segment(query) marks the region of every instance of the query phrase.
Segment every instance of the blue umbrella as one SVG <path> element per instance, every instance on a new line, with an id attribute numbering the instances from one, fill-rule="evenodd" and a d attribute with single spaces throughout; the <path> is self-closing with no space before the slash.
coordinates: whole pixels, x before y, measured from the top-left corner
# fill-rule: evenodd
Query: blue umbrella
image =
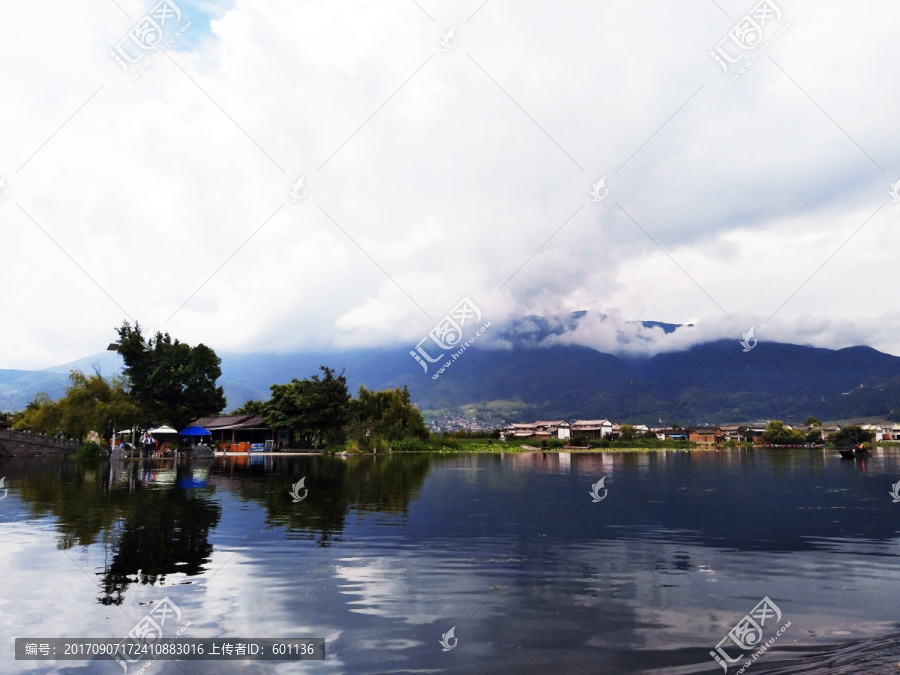
<path id="1" fill-rule="evenodd" d="M 211 432 L 205 428 L 197 426 L 191 426 L 179 432 L 179 436 L 211 436 Z"/>

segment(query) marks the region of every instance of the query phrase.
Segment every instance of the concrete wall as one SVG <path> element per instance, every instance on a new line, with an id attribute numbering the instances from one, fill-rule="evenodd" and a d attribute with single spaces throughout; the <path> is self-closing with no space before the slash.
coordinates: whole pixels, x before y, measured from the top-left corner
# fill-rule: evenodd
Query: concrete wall
<path id="1" fill-rule="evenodd" d="M 78 441 L 66 440 L 9 430 L 0 430 L 0 457 L 63 457 L 76 451 L 79 446 Z"/>

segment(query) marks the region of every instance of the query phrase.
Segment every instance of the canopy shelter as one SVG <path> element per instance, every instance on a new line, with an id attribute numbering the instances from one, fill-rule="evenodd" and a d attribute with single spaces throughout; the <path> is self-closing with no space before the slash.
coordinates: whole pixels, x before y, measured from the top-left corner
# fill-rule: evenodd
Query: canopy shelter
<path id="1" fill-rule="evenodd" d="M 207 429 L 203 427 L 197 426 L 190 426 L 177 433 L 181 436 L 189 436 L 196 437 L 207 436 L 211 436 L 211 432 Z"/>
<path id="2" fill-rule="evenodd" d="M 180 432 L 169 426 L 166 425 L 148 430 L 151 435 L 166 434 L 177 434 Z"/>
<path id="3" fill-rule="evenodd" d="M 222 448 L 247 444 L 247 450 L 250 444 L 259 443 L 275 439 L 275 432 L 265 422 L 261 416 L 251 413 L 242 414 L 199 418 L 193 421 L 193 424 L 209 429 L 212 435 L 212 441 Z"/>

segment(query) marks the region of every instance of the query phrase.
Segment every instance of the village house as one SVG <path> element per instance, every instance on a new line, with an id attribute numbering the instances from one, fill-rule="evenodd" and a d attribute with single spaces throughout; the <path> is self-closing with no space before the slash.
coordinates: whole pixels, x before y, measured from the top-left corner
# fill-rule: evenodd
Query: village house
<path id="1" fill-rule="evenodd" d="M 656 436 L 659 440 L 687 440 L 687 436 L 684 429 L 666 428 L 655 430 Z"/>
<path id="2" fill-rule="evenodd" d="M 724 442 L 724 435 L 721 427 L 696 427 L 689 430 L 689 441 L 702 444 L 716 444 Z"/>
<path id="3" fill-rule="evenodd" d="M 519 423 L 511 424 L 503 428 L 500 435 L 501 440 L 505 440 L 508 438 L 527 438 L 548 439 L 553 438 L 566 439 L 570 438 L 570 424 L 564 420 L 556 420 L 554 421 L 538 421 L 531 423 Z"/>
<path id="4" fill-rule="evenodd" d="M 215 417 L 202 417 L 192 422 L 191 426 L 203 427 L 211 432 L 213 444 L 221 449 L 227 444 L 239 451 L 249 449 L 250 444 L 272 440 L 276 447 L 290 446 L 291 439 L 289 430 L 278 430 L 276 439 L 276 432 L 268 426 L 260 416 L 255 414 L 240 414 Z"/>
<path id="5" fill-rule="evenodd" d="M 754 425 L 747 427 L 744 436 L 745 440 L 752 443 L 763 443 L 763 434 L 767 428 L 765 424 L 760 425 Z"/>
<path id="6" fill-rule="evenodd" d="M 559 430 L 564 424 L 567 429 L 569 425 L 563 420 L 557 420 L 555 421 L 537 421 L 533 423 L 535 430 L 535 435 L 541 438 L 561 437 L 557 434 Z"/>
<path id="7" fill-rule="evenodd" d="M 735 442 L 744 440 L 748 426 L 740 425 L 723 425 L 720 426 L 726 442 L 733 441 Z"/>
<path id="8" fill-rule="evenodd" d="M 881 442 L 900 441 L 900 425 L 888 423 L 881 423 L 883 424 L 871 425 L 867 425 L 875 428 L 870 430 L 875 433 L 874 440 L 877 442 Z"/>
<path id="9" fill-rule="evenodd" d="M 601 420 L 577 420 L 571 424 L 570 430 L 572 436 L 583 436 L 591 438 L 602 438 L 611 435 L 613 431 L 613 425 L 611 421 L 605 419 Z"/>
<path id="10" fill-rule="evenodd" d="M 509 425 L 505 430 L 508 436 L 520 438 L 528 438 L 534 436 L 536 432 L 536 427 L 534 424 L 518 423 L 514 423 Z"/>

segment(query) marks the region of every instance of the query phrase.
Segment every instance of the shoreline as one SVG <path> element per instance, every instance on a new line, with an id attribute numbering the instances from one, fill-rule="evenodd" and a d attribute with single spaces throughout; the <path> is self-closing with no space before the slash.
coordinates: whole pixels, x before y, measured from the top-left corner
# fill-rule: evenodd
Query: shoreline
<path id="1" fill-rule="evenodd" d="M 801 445 L 793 446 L 735 444 L 737 445 L 694 445 L 648 446 L 577 448 L 545 448 L 523 445 L 511 447 L 501 447 L 497 444 L 492 446 L 482 445 L 478 447 L 458 448 L 445 447 L 438 449 L 366 452 L 324 451 L 319 450 L 234 452 L 215 451 L 213 457 L 191 459 L 212 459 L 230 457 L 260 457 L 323 456 L 340 458 L 422 454 L 515 454 L 519 453 L 568 454 L 648 453 L 655 452 L 712 452 L 761 449 L 782 450 L 820 450 L 828 452 L 838 453 L 838 447 Z M 159 461 L 174 461 L 188 457 L 189 453 L 185 452 L 176 457 L 138 457 L 127 456 L 116 458 L 116 460 Z M 874 450 L 900 446 L 900 443 L 870 444 L 870 449 Z"/>

